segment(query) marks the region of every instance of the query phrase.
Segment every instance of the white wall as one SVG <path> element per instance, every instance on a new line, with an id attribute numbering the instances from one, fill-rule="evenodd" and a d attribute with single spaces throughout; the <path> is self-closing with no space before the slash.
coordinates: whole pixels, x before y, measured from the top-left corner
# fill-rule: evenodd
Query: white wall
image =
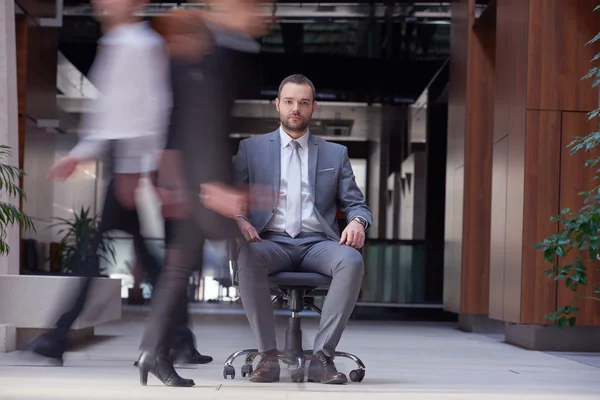
<path id="1" fill-rule="evenodd" d="M 45 179 L 47 172 L 54 162 L 55 158 L 55 152 L 56 136 L 37 129 L 32 122 L 26 124 L 24 155 L 24 164 L 23 168 L 27 175 L 23 178 L 23 188 L 28 198 L 23 201 L 23 210 L 33 221 L 37 231 L 23 231 L 22 239 L 34 239 L 42 243 L 49 243 L 54 238 L 49 227 L 52 223 L 53 218 L 54 186 Z"/>
<path id="2" fill-rule="evenodd" d="M 54 182 L 53 218 L 72 218 L 73 212 L 78 213 L 83 208 L 89 208 L 91 213 L 97 213 L 101 210 L 96 207 L 96 179 L 97 167 L 95 162 L 89 162 L 78 166 L 74 174 L 68 179 L 63 182 Z M 67 155 L 77 142 L 77 137 L 74 135 L 69 135 L 62 134 L 56 136 L 56 148 L 54 154 L 54 160 L 55 162 Z M 60 240 L 55 231 L 54 240 Z"/>
<path id="3" fill-rule="evenodd" d="M 15 35 L 15 14 L 13 1 L 0 1 L 0 144 L 7 145 L 13 149 L 13 157 L 4 161 L 12 165 L 19 166 L 18 151 L 18 116 L 17 85 Z M 19 227 L 7 228 L 7 242 L 11 249 L 8 256 L 0 257 L 0 275 L 9 274 L 17 274 L 19 270 Z M 7 201 L 5 194 L 0 192 L 1 201 Z M 18 205 L 18 199 L 10 199 L 11 203 Z"/>
<path id="4" fill-rule="evenodd" d="M 350 159 L 350 161 L 355 177 L 356 182 L 359 188 L 366 198 L 367 192 L 367 159 Z"/>
<path id="5" fill-rule="evenodd" d="M 46 262 L 48 255 L 48 250 L 50 242 L 59 242 L 62 236 L 59 232 L 60 227 L 50 228 L 60 218 L 70 219 L 75 211 L 79 211 L 81 207 L 89 207 L 92 214 L 97 212 L 95 199 L 96 187 L 96 163 L 81 164 L 71 178 L 63 182 L 47 182 L 46 177 L 49 170 L 54 163 L 69 152 L 76 142 L 76 136 L 50 133 L 36 128 L 33 123 L 27 122 L 26 129 L 24 155 L 24 169 L 27 175 L 23 178 L 23 187 L 28 199 L 23 204 L 23 211 L 33 219 L 36 231 L 23 231 L 22 239 L 34 239 L 38 241 L 40 264 L 45 269 L 49 268 Z"/>

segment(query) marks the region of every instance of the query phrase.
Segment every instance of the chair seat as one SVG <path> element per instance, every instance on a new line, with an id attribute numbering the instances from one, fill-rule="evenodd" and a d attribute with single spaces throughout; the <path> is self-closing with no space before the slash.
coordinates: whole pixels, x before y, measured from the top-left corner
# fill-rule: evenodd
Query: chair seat
<path id="1" fill-rule="evenodd" d="M 320 287 L 329 286 L 331 282 L 331 277 L 317 273 L 299 272 L 283 272 L 274 274 L 268 276 L 271 287 L 282 286 L 314 287 Z"/>

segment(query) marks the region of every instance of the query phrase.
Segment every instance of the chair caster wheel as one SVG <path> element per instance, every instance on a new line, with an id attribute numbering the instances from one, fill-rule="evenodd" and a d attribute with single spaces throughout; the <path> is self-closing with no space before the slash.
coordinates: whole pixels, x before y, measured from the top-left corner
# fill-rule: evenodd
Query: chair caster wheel
<path id="1" fill-rule="evenodd" d="M 253 366 L 250 364 L 245 364 L 244 366 L 243 364 L 241 371 L 242 377 L 245 377 L 251 375 L 253 372 Z"/>
<path id="2" fill-rule="evenodd" d="M 293 371 L 292 370 L 291 376 L 292 382 L 297 383 L 303 383 L 304 381 L 305 376 L 305 372 L 304 368 L 300 368 Z"/>
<path id="3" fill-rule="evenodd" d="M 350 373 L 350 380 L 353 382 L 362 382 L 365 376 L 365 370 L 361 369 L 357 370 L 352 370 Z"/>
<path id="4" fill-rule="evenodd" d="M 233 366 L 227 365 L 226 365 L 223 370 L 223 375 L 224 379 L 228 379 L 228 378 L 230 375 L 231 379 L 235 379 L 235 369 Z"/>

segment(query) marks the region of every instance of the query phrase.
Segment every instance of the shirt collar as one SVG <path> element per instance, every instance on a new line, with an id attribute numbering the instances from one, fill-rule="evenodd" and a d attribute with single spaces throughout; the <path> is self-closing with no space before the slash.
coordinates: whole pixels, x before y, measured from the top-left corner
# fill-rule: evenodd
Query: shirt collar
<path id="1" fill-rule="evenodd" d="M 293 140 L 280 126 L 279 130 L 281 141 L 281 147 L 284 148 L 289 145 L 289 143 Z M 307 148 L 310 132 L 311 131 L 307 131 L 307 133 L 298 139 L 297 140 L 297 141 L 302 149 L 306 150 Z"/>

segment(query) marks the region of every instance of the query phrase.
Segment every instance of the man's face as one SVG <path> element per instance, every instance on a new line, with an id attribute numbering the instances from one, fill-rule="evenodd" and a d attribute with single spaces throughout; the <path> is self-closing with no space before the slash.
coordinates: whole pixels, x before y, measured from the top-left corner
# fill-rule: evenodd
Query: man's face
<path id="1" fill-rule="evenodd" d="M 130 18 L 135 13 L 141 10 L 146 3 L 146 0 L 91 0 L 92 5 L 99 15 L 98 20 L 103 23 L 113 24 L 121 22 Z"/>
<path id="2" fill-rule="evenodd" d="M 293 83 L 286 83 L 283 87 L 280 95 L 276 102 L 276 107 L 280 115 L 281 124 L 289 131 L 297 132 L 301 132 L 305 131 L 311 121 L 312 115 L 316 107 L 311 87 L 305 83 L 300 85 Z"/>

